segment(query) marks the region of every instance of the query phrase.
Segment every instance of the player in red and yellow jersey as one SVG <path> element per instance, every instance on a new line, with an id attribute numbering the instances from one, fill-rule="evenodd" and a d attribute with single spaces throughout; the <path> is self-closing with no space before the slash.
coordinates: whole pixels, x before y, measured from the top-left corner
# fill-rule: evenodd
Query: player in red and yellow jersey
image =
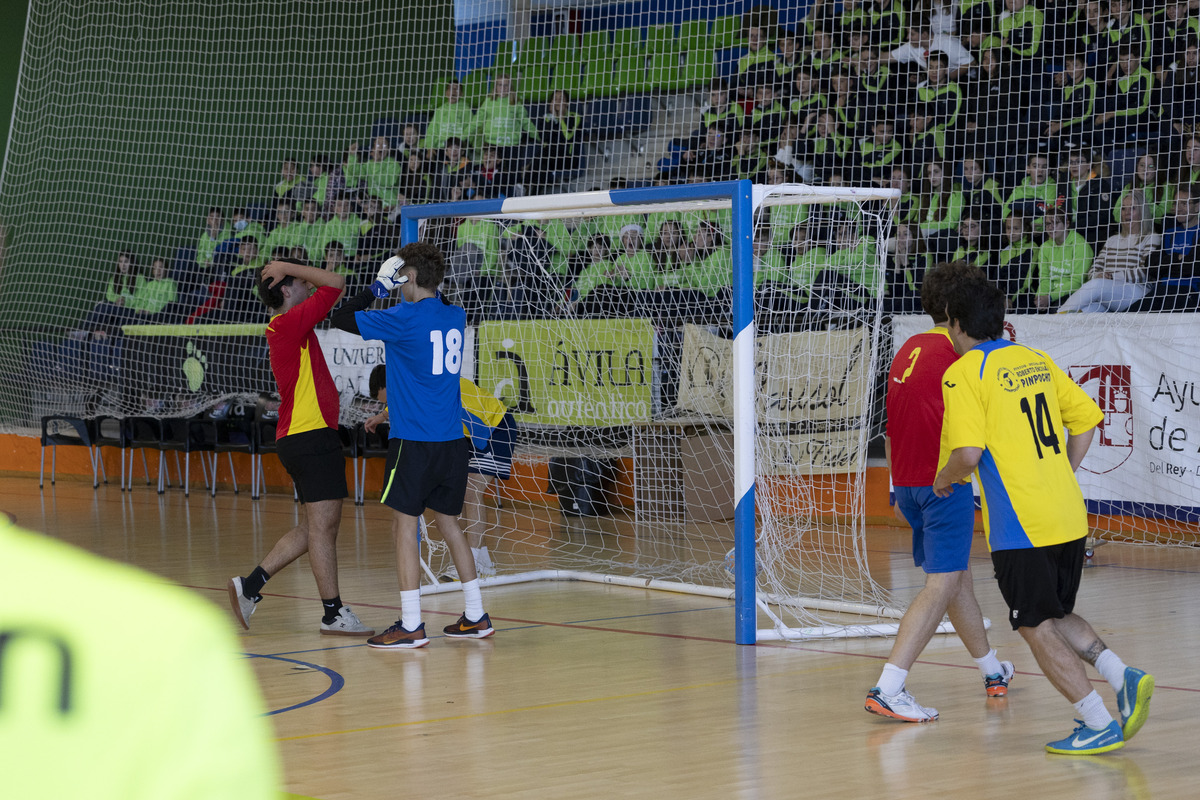
<path id="1" fill-rule="evenodd" d="M 375 634 L 339 598 L 336 544 L 344 498 L 348 495 L 342 442 L 338 433 L 339 397 L 314 330 L 340 299 L 345 282 L 344 276 L 288 259 L 271 262 L 262 268 L 258 282 L 259 296 L 273 314 L 266 332 L 272 370 L 281 394 L 276 444 L 279 458 L 293 480 L 305 514 L 300 524 L 284 535 L 248 577 L 233 577 L 228 584 L 230 603 L 238 622 L 246 629 L 267 579 L 307 552 L 323 604 L 321 634 L 368 636 Z"/>
<path id="2" fill-rule="evenodd" d="M 961 358 L 945 371 L 942 382 L 945 409 L 940 470 L 932 488 L 940 497 L 948 496 L 956 483 L 975 472 L 984 502 L 984 522 L 999 588 L 1009 608 L 1011 625 L 1025 640 L 1052 684 L 1073 703 L 1081 724 L 1068 737 L 1045 745 L 1051 753 L 1082 755 L 1101 753 L 1122 747 L 1145 723 L 1155 678 L 1123 663 L 1101 640 L 1089 623 L 1073 611 L 1082 570 L 1088 525 L 1083 496 L 1074 474 L 1089 448 L 1095 428 L 1104 416 L 1092 399 L 1043 352 L 1002 339 L 1005 295 L 984 278 L 952 284 L 946 296 L 950 335 Z M 1092 664 L 1116 691 L 1121 722 L 1114 720 L 1087 678 L 1083 663 Z"/>
<path id="3" fill-rule="evenodd" d="M 940 265 L 926 274 L 921 287 L 922 307 L 936 324 L 931 330 L 911 337 L 901 346 L 889 370 L 886 400 L 887 424 L 885 444 L 898 511 L 913 529 L 913 561 L 926 572 L 925 584 L 902 617 L 896 641 L 875 687 L 869 691 L 864 707 L 869 712 L 906 722 L 929 722 L 939 718 L 936 709 L 920 706 L 904 686 L 909 671 L 947 612 L 959 636 L 981 671 L 987 696 L 1004 697 L 1014 672 L 1012 662 L 1000 662 L 990 647 L 981 612 L 974 593 L 969 561 L 974 529 L 974 498 L 969 484 L 959 484 L 947 498 L 936 497 L 931 489 L 937 470 L 943 411 L 941 385 L 944 371 L 958 359 L 946 328 L 945 291 L 951 282 L 980 271 L 974 266 L 956 263 Z"/>

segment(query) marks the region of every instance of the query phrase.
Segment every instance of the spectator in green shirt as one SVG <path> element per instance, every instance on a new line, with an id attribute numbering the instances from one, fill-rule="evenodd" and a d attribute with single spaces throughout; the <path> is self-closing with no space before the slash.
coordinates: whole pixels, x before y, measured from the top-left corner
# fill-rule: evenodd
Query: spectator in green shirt
<path id="1" fill-rule="evenodd" d="M 1036 259 L 1037 283 L 1035 305 L 1038 311 L 1053 311 L 1072 293 L 1081 287 L 1086 280 L 1092 263 L 1093 251 L 1081 235 L 1070 229 L 1069 217 L 1064 211 L 1056 209 L 1047 213 L 1044 223 L 1046 238 L 1037 251 Z"/>
<path id="2" fill-rule="evenodd" d="M 325 207 L 328 196 L 328 187 L 330 179 L 330 161 L 328 156 L 319 154 L 313 156 L 310 162 L 308 176 L 303 184 L 297 188 L 297 209 L 302 209 L 303 202 L 311 199 L 315 201 L 319 211 Z"/>
<path id="3" fill-rule="evenodd" d="M 957 262 L 964 262 L 984 269 L 989 263 L 991 252 L 988 239 L 985 235 L 984 224 L 979 211 L 969 208 L 963 215 L 958 224 L 956 248 L 951 256 L 951 260 Z"/>
<path id="4" fill-rule="evenodd" d="M 1132 146 L 1149 138 L 1153 126 L 1155 106 L 1153 102 L 1155 91 L 1155 80 L 1153 75 L 1141 62 L 1139 45 L 1123 44 L 1118 48 L 1116 77 L 1105 88 L 1103 110 L 1094 117 L 1094 144 L 1107 147 Z"/>
<path id="5" fill-rule="evenodd" d="M 572 284 L 571 298 L 567 306 L 567 312 L 574 315 L 581 315 L 591 310 L 592 303 L 588 299 L 594 290 L 601 286 L 616 286 L 620 276 L 613 258 L 608 238 L 602 234 L 593 234 L 589 239 L 584 249 L 586 261 L 582 269 Z"/>
<path id="6" fill-rule="evenodd" d="M 625 286 L 632 290 L 639 291 L 658 289 L 658 277 L 651 254 L 644 246 L 644 229 L 640 224 L 630 223 L 620 229 L 621 250 L 616 257 L 616 263 L 621 273 Z"/>
<path id="7" fill-rule="evenodd" d="M 443 159 L 434 178 L 434 182 L 437 188 L 439 199 L 446 200 L 451 199 L 451 188 L 460 185 L 463 178 L 471 173 L 473 165 L 465 153 L 465 142 L 452 137 L 447 139 L 443 154 Z"/>
<path id="8" fill-rule="evenodd" d="M 341 196 L 334 201 L 334 216 L 325 223 L 324 245 L 332 241 L 337 241 L 342 245 L 347 258 L 352 258 L 356 255 L 362 220 L 356 215 L 352 213 L 350 201 L 347 197 Z"/>
<path id="9" fill-rule="evenodd" d="M 213 265 L 214 256 L 218 246 L 232 237 L 233 232 L 230 226 L 224 223 L 223 216 L 221 209 L 215 206 L 209 208 L 206 217 L 206 225 L 197 242 L 196 249 L 196 266 L 202 270 L 210 270 Z"/>
<path id="10" fill-rule="evenodd" d="M 524 105 L 520 103 L 511 84 L 511 78 L 506 72 L 495 75 L 491 94 L 481 104 L 476 113 L 476 130 L 483 143 L 498 147 L 503 170 L 511 174 L 522 172 L 526 160 L 523 145 L 527 139 L 536 140 L 538 135 L 536 127 L 529 118 Z"/>
<path id="11" fill-rule="evenodd" d="M 328 242 L 324 250 L 323 258 L 320 264 L 323 269 L 349 278 L 355 275 L 353 267 L 347 264 L 342 244 L 337 240 Z"/>
<path id="12" fill-rule="evenodd" d="M 1121 222 L 1121 201 L 1134 190 L 1142 192 L 1150 209 L 1155 225 L 1161 227 L 1165 218 L 1174 208 L 1174 186 L 1160 169 L 1158 156 L 1152 153 L 1147 153 L 1137 158 L 1132 178 L 1113 202 L 1114 207 L 1111 214 L 1114 223 Z"/>
<path id="13" fill-rule="evenodd" d="M 290 200 L 280 200 L 276 202 L 275 217 L 275 226 L 268 235 L 264 243 L 265 250 L 269 253 L 273 253 L 277 248 L 282 248 L 289 252 L 293 246 L 305 246 L 305 229 L 295 221 L 294 203 Z"/>
<path id="14" fill-rule="evenodd" d="M 238 208 L 233 210 L 232 224 L 233 238 L 239 240 L 248 237 L 252 237 L 261 242 L 267 238 L 266 232 L 261 224 L 251 219 L 244 208 Z"/>
<path id="15" fill-rule="evenodd" d="M 885 282 L 877 275 L 876 240 L 864 232 L 860 222 L 839 211 L 834 223 L 833 248 L 829 255 L 827 265 L 816 278 L 813 289 L 814 299 L 820 298 L 819 307 L 825 310 L 846 312 L 857 310 L 873 298 L 882 297 Z"/>
<path id="16" fill-rule="evenodd" d="M 1037 251 L 1030 234 L 1030 226 L 1024 215 L 1019 212 L 1015 212 L 1003 221 L 1003 246 L 987 270 L 988 277 L 1005 293 L 1009 310 L 1029 310 L 1034 304 L 1034 274 L 1033 262 Z"/>
<path id="17" fill-rule="evenodd" d="M 294 196 L 296 190 L 303 182 L 303 178 L 298 174 L 296 160 L 288 156 L 282 161 L 280 172 L 281 178 L 274 188 L 274 192 L 277 199 L 285 199 L 294 201 L 299 198 Z"/>
<path id="18" fill-rule="evenodd" d="M 362 165 L 361 171 L 366 183 L 367 193 L 381 201 L 386 209 L 396 205 L 396 193 L 400 178 L 401 166 L 391 154 L 391 147 L 388 138 L 384 136 L 378 136 L 374 140 L 369 160 Z"/>
<path id="19" fill-rule="evenodd" d="M 322 258 L 325 232 L 325 221 L 320 217 L 318 201 L 314 198 L 303 201 L 301 211 L 301 218 L 296 224 L 298 242 L 305 250 L 304 260 L 310 264 L 319 264 Z"/>
<path id="20" fill-rule="evenodd" d="M 1004 0 L 1005 9 L 997 18 L 998 33 L 1003 42 L 1019 60 L 1031 60 L 1040 56 L 1044 23 L 1044 14 L 1026 0 Z"/>
<path id="21" fill-rule="evenodd" d="M 467 141 L 471 139 L 476 127 L 475 112 L 469 105 L 461 101 L 461 83 L 457 80 L 451 80 L 445 87 L 445 102 L 436 109 L 427 127 L 422 147 L 427 150 L 442 150 L 446 145 L 447 139 L 452 138 Z"/>
<path id="22" fill-rule="evenodd" d="M 149 277 L 136 286 L 133 298 L 128 303 L 135 316 L 135 323 L 153 324 L 167 320 L 167 309 L 177 300 L 177 282 L 168 275 L 165 261 L 162 257 L 153 259 Z"/>
<path id="23" fill-rule="evenodd" d="M 106 285 L 105 298 L 95 306 L 85 319 L 81 331 L 76 334 L 75 338 L 91 338 L 102 341 L 111 336 L 120 335 L 122 325 L 131 324 L 134 314 L 134 298 L 144 282 L 134 254 L 129 251 L 121 251 L 117 255 L 113 273 Z"/>
<path id="24" fill-rule="evenodd" d="M 920 225 L 920 231 L 926 242 L 928 250 L 936 255 L 944 255 L 950 248 L 950 239 L 960 220 L 963 208 L 963 195 L 942 163 L 934 161 L 926 164 L 923 171 L 924 195 L 922 203 L 923 213 Z"/>
<path id="25" fill-rule="evenodd" d="M 1015 210 L 1019 210 L 1028 217 L 1034 217 L 1044 210 L 1055 207 L 1059 191 L 1056 184 L 1051 178 L 1050 159 L 1046 153 L 1036 152 L 1028 157 L 1025 170 L 1026 177 L 1009 194 L 1005 201 L 1002 212 L 1005 218 Z"/>

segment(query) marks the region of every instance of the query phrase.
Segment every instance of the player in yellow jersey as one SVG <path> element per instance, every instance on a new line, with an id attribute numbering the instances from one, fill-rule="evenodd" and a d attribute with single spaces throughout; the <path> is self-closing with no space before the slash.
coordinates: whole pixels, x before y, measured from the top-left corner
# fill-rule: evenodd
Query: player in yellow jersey
<path id="1" fill-rule="evenodd" d="M 279 789 L 279 766 L 269 723 L 248 661 L 241 656 L 236 639 L 211 602 L 135 568 L 103 559 L 51 538 L 20 529 L 0 514 L 0 582 L 9 601 L 0 603 L 0 796 L 14 800 L 85 798 L 89 800 L 224 800 L 235 797 L 271 798 Z M 111 609 L 137 609 L 138 625 L 115 624 Z M 60 582 L 52 593 L 43 589 L 48 575 Z M 16 598 L 37 596 L 37 603 L 15 602 Z"/>
<path id="2" fill-rule="evenodd" d="M 1082 722 L 1068 737 L 1045 745 L 1048 752 L 1081 755 L 1101 753 L 1122 747 L 1146 723 L 1154 677 L 1124 664 L 1074 610 L 1082 569 L 1088 525 L 1083 495 L 1074 474 L 1087 451 L 1102 413 L 1090 397 L 1043 352 L 1002 339 L 1005 295 L 981 275 L 953 284 L 946 292 L 950 334 L 960 358 L 946 370 L 941 383 L 945 409 L 939 471 L 932 488 L 940 496 L 950 496 L 953 485 L 975 472 L 983 499 L 985 529 L 1000 590 L 1010 610 L 1010 624 L 1026 640 L 1037 661 L 1056 689 L 1073 703 Z M 1083 662 L 1093 665 L 1116 691 L 1121 722 L 1114 720 L 1087 678 Z"/>

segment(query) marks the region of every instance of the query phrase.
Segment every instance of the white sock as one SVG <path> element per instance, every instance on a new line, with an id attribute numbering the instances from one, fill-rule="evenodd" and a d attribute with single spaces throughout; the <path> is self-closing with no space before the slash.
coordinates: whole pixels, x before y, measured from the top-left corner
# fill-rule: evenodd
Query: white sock
<path id="1" fill-rule="evenodd" d="M 405 630 L 414 631 L 423 623 L 421 608 L 420 590 L 419 590 L 404 591 L 400 592 L 401 602 L 401 623 Z"/>
<path id="2" fill-rule="evenodd" d="M 1117 693 L 1123 689 L 1126 665 L 1113 651 L 1106 649 L 1096 658 L 1095 667 Z"/>
<path id="3" fill-rule="evenodd" d="M 486 546 L 476 548 L 472 548 L 472 551 L 477 569 L 488 568 L 492 566 L 490 555 Z"/>
<path id="4" fill-rule="evenodd" d="M 475 622 L 481 619 L 484 613 L 478 579 L 461 583 L 461 587 L 463 594 L 465 607 L 464 614 L 468 622 Z"/>
<path id="5" fill-rule="evenodd" d="M 996 656 L 996 649 L 991 649 L 984 657 L 973 659 L 979 668 L 981 673 L 985 678 L 992 675 L 998 675 L 1002 674 L 1002 668 L 1000 663 Z"/>
<path id="6" fill-rule="evenodd" d="M 1078 702 L 1073 704 L 1076 711 L 1087 726 L 1095 730 L 1102 730 L 1112 723 L 1113 719 L 1098 693 L 1094 690 Z"/>
<path id="7" fill-rule="evenodd" d="M 906 679 L 908 672 L 889 663 L 884 666 L 877 684 L 881 694 L 889 696 L 895 695 L 904 689 Z"/>

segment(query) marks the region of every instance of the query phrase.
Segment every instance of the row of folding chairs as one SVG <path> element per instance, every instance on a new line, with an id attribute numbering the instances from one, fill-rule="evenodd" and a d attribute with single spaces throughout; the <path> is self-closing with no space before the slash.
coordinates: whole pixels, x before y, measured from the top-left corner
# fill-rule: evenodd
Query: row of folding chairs
<path id="1" fill-rule="evenodd" d="M 252 408 L 221 406 L 191 418 L 163 418 L 147 416 L 85 418 L 66 415 L 48 415 L 41 418 L 41 455 L 39 487 L 44 487 L 46 449 L 51 449 L 51 484 L 55 483 L 58 446 L 87 447 L 92 468 L 93 488 L 108 482 L 101 453 L 104 447 L 118 448 L 121 461 L 120 485 L 122 490 L 132 489 L 135 476 L 135 454 L 140 453 L 147 486 L 152 484 L 145 451 L 158 450 L 157 490 L 160 495 L 172 486 L 166 454 L 174 453 L 176 479 L 186 496 L 190 495 L 192 453 L 199 456 L 206 491 L 215 497 L 220 454 L 227 454 L 230 478 L 235 494 L 240 492 L 234 468 L 233 453 L 242 452 L 251 456 L 251 497 L 258 500 L 265 488 L 263 456 L 276 452 L 277 403 L 261 397 Z M 352 460 L 355 504 L 364 504 L 366 459 L 386 457 L 388 432 L 386 424 L 369 434 L 361 424 L 339 429 L 345 455 Z"/>

